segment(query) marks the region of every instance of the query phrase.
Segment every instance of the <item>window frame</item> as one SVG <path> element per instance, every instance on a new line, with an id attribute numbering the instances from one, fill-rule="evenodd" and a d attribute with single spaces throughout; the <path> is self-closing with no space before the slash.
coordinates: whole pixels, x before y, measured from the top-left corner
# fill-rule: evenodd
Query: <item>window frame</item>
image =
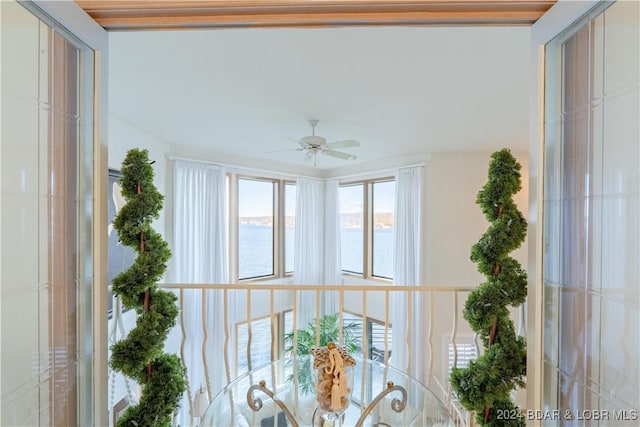
<path id="1" fill-rule="evenodd" d="M 233 271 L 234 277 L 236 283 L 269 281 L 268 280 L 291 278 L 295 272 L 286 272 L 286 212 L 285 208 L 286 198 L 285 185 L 291 185 L 296 186 L 296 181 L 290 178 L 281 178 L 264 175 L 241 173 L 229 174 L 228 201 L 228 230 L 232 230 L 233 239 L 229 239 L 229 245 L 228 250 L 230 267 L 229 271 Z M 240 278 L 240 238 L 239 234 L 240 228 L 240 214 L 239 210 L 240 202 L 240 180 L 246 180 L 266 182 L 273 185 L 273 259 L 273 269 L 272 274 L 245 278 Z"/>
<path id="2" fill-rule="evenodd" d="M 363 261 L 362 273 L 344 269 L 341 264 L 341 271 L 343 275 L 354 277 L 358 277 L 367 278 L 366 258 L 368 241 L 367 240 L 367 207 L 368 203 L 367 196 L 367 186 L 365 181 L 354 181 L 352 182 L 339 183 L 338 190 L 338 197 L 340 197 L 340 188 L 359 185 L 362 185 L 362 192 L 363 210 L 362 214 L 363 232 L 363 237 L 362 242 L 363 250 L 362 263 Z M 341 220 L 342 211 L 339 212 L 340 218 L 340 224 Z M 341 224 L 340 225 L 340 229 L 342 229 Z M 341 253 L 343 248 L 341 246 Z"/>
<path id="3" fill-rule="evenodd" d="M 280 194 L 282 194 L 281 201 L 282 205 L 281 209 L 282 215 L 281 214 L 282 220 L 281 229 L 282 233 L 281 256 L 282 262 L 281 269 L 282 273 L 281 277 L 285 278 L 288 277 L 293 277 L 295 270 L 295 262 L 292 270 L 287 272 L 286 257 L 287 251 L 286 228 L 286 219 L 287 217 L 286 212 L 287 200 L 286 185 L 292 185 L 296 190 L 296 197 L 295 202 L 297 205 L 297 186 L 294 180 L 282 179 L 281 184 L 282 190 Z M 296 219 L 295 210 L 295 204 L 294 207 L 294 248 L 295 246 L 295 217 Z M 295 259 L 295 252 L 294 257 Z"/>
<path id="4" fill-rule="evenodd" d="M 396 182 L 396 176 L 384 176 L 369 179 L 353 180 L 345 181 L 339 183 L 339 188 L 356 185 L 362 185 L 363 189 L 363 260 L 362 273 L 354 272 L 341 268 L 342 276 L 354 277 L 386 283 L 393 282 L 393 278 L 389 278 L 381 276 L 377 276 L 373 274 L 373 247 L 374 217 L 373 206 L 374 198 L 373 189 L 375 183 L 390 182 Z M 394 228 L 395 226 L 395 209 L 394 211 Z"/>
<path id="5" fill-rule="evenodd" d="M 374 247 L 374 239 L 375 233 L 374 221 L 375 211 L 374 207 L 375 199 L 375 184 L 394 182 L 394 199 L 393 222 L 393 230 L 395 230 L 395 220 L 396 216 L 395 207 L 396 180 L 394 176 L 386 179 L 379 179 L 371 180 L 370 186 L 371 214 L 370 242 L 370 278 L 373 278 L 386 281 L 393 281 L 393 277 L 380 276 L 375 274 L 374 267 L 375 256 Z M 393 275 L 393 270 L 390 274 Z"/>
<path id="6" fill-rule="evenodd" d="M 235 199 L 233 209 L 235 213 L 234 223 L 235 247 L 233 254 L 235 262 L 235 275 L 238 283 L 270 280 L 279 277 L 280 265 L 279 249 L 280 245 L 279 239 L 280 233 L 280 207 L 279 198 L 280 190 L 279 179 L 262 176 L 243 174 L 236 174 L 233 180 L 235 185 Z M 273 189 L 272 205 L 273 209 L 272 232 L 272 270 L 271 274 L 241 278 L 240 275 L 240 213 L 240 180 L 245 180 L 272 183 Z"/>

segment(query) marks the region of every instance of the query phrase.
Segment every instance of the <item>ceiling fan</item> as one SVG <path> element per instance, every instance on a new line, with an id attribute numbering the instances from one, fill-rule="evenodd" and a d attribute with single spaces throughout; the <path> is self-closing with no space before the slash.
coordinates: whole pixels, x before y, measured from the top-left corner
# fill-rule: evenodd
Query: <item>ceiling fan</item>
<path id="1" fill-rule="evenodd" d="M 318 123 L 318 120 L 312 119 L 309 122 L 312 128 L 312 135 L 304 137 L 297 142 L 302 147 L 296 150 L 299 151 L 305 151 L 305 156 L 307 160 L 314 159 L 314 167 L 315 165 L 315 158 L 318 153 L 344 160 L 352 160 L 357 159 L 355 155 L 350 154 L 340 151 L 336 151 L 335 149 L 361 146 L 359 142 L 354 140 L 344 140 L 327 143 L 325 138 L 320 136 L 315 135 L 315 127 Z"/>

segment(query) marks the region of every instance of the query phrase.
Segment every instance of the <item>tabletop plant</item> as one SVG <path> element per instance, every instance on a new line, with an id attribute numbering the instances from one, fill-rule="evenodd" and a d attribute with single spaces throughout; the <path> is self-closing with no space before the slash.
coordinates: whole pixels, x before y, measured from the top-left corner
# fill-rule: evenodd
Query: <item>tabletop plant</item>
<path id="1" fill-rule="evenodd" d="M 509 306 L 516 307 L 524 303 L 527 292 L 527 277 L 519 262 L 508 255 L 522 244 L 526 235 L 527 223 L 512 198 L 521 188 L 521 167 L 507 148 L 492 154 L 489 168 L 488 181 L 479 192 L 476 201 L 490 223 L 489 228 L 471 250 L 471 260 L 477 263 L 478 270 L 488 279 L 471 292 L 465 304 L 464 317 L 476 333 L 483 339 L 484 353 L 466 368 L 454 368 L 450 377 L 452 388 L 464 407 L 476 413 L 476 420 L 480 425 L 501 426 L 524 426 L 525 422 L 520 411 L 510 399 L 511 392 L 517 387 L 523 387 L 526 373 L 526 343 L 524 338 L 516 335 L 514 325 L 509 316 Z"/>
<path id="2" fill-rule="evenodd" d="M 163 346 L 169 331 L 175 324 L 178 313 L 175 294 L 158 289 L 156 283 L 164 273 L 171 254 L 166 242 L 151 226 L 152 220 L 158 218 L 164 199 L 153 184 L 153 169 L 146 150 L 131 149 L 122 163 L 122 176 L 120 183 L 126 203 L 114 219 L 114 227 L 118 233 L 120 242 L 133 248 L 138 255 L 132 266 L 115 277 L 113 281 L 113 293 L 121 297 L 124 307 L 135 309 L 138 315 L 136 325 L 125 338 L 112 346 L 111 367 L 138 382 L 143 387 L 138 405 L 129 407 L 118 420 L 118 427 L 170 426 L 181 397 L 186 387 L 184 366 L 176 355 L 163 353 Z"/>
<path id="3" fill-rule="evenodd" d="M 314 392 L 314 388 L 311 376 L 311 359 L 310 355 L 311 348 L 316 347 L 316 322 L 314 318 L 306 327 L 297 330 L 297 337 L 296 354 L 299 360 L 298 367 L 298 381 L 300 389 L 305 393 L 310 393 Z M 325 347 L 331 342 L 339 343 L 339 317 L 337 313 L 320 316 L 319 325 L 319 345 Z M 357 324 L 352 322 L 343 326 L 343 345 L 352 355 L 357 349 L 358 338 L 356 334 Z M 293 349 L 294 332 L 290 332 L 284 335 L 286 353 L 291 353 Z M 290 375 L 289 381 L 293 380 L 293 375 Z"/>

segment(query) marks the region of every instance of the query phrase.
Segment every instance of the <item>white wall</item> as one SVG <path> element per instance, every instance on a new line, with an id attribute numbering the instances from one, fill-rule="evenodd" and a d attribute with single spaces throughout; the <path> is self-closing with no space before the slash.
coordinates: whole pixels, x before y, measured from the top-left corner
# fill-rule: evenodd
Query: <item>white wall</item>
<path id="1" fill-rule="evenodd" d="M 427 225 L 426 282 L 431 285 L 467 285 L 474 286 L 483 282 L 484 278 L 476 269 L 476 265 L 469 260 L 471 246 L 477 242 L 489 225 L 476 201 L 477 193 L 486 182 L 491 152 L 463 153 L 432 153 L 430 165 L 430 186 L 427 192 Z M 522 166 L 521 173 L 524 187 L 515 197 L 516 204 L 526 218 L 528 210 L 528 153 L 513 153 Z M 527 245 L 526 240 L 521 247 L 511 255 L 520 261 L 526 270 L 526 249 Z"/>

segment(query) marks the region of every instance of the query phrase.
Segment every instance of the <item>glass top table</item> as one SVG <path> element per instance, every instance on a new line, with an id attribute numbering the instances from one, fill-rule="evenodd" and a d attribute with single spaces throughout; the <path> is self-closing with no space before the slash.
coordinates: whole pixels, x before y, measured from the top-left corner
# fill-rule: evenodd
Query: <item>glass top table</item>
<path id="1" fill-rule="evenodd" d="M 257 426 L 262 427 L 312 426 L 319 425 L 326 427 L 339 424 L 328 422 L 320 423 L 314 415 L 316 408 L 315 391 L 311 382 L 310 357 L 301 356 L 296 359 L 281 359 L 253 370 L 240 376 L 227 385 L 213 400 L 202 417 L 200 426 L 235 427 Z M 342 424 L 345 427 L 362 426 L 427 427 L 453 426 L 454 424 L 442 402 L 423 384 L 401 371 L 370 360 L 357 359 L 351 401 L 345 412 Z"/>

